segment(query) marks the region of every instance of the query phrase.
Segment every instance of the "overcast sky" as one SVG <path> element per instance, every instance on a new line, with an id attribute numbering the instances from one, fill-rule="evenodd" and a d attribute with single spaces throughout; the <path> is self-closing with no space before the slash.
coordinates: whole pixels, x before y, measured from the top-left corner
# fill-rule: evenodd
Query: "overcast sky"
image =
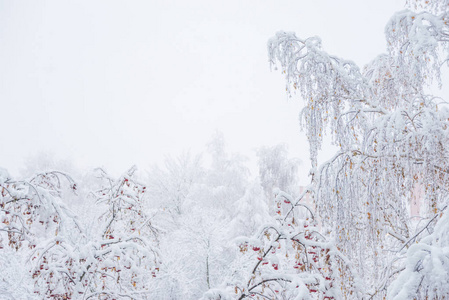
<path id="1" fill-rule="evenodd" d="M 267 40 L 279 30 L 293 31 L 303 38 L 315 35 L 322 37 L 324 49 L 330 53 L 354 61 L 361 66 L 385 51 L 384 26 L 394 12 L 403 8 L 404 0 L 365 1 L 245 0 L 212 1 L 208 0 L 146 1 L 16 1 L 0 0 L 0 123 L 1 127 L 0 164 L 15 175 L 27 158 L 38 152 L 51 152 L 59 159 L 70 159 L 80 166 L 104 166 L 112 172 L 123 172 L 133 164 L 145 169 L 152 163 L 161 161 L 166 154 L 176 155 L 184 150 L 202 151 L 216 129 L 222 131 L 231 151 L 254 157 L 254 149 L 262 145 L 288 144 L 291 154 L 308 163 L 306 139 L 299 130 L 298 114 L 303 102 L 286 98 L 284 80 L 279 72 L 270 72 L 266 47 Z"/>

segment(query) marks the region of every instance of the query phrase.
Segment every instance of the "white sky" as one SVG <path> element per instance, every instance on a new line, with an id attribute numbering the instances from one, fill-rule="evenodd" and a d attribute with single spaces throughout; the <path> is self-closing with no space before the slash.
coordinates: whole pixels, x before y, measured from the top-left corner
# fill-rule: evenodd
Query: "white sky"
<path id="1" fill-rule="evenodd" d="M 166 154 L 176 155 L 184 150 L 202 151 L 216 129 L 223 131 L 229 150 L 253 156 L 253 150 L 262 145 L 288 143 L 291 155 L 299 157 L 308 165 L 308 153 L 306 141 L 298 126 L 298 116 L 302 101 L 287 100 L 283 78 L 279 72 L 270 72 L 266 47 L 267 40 L 279 30 L 294 31 L 302 38 L 318 34 L 322 39 L 324 49 L 330 53 L 353 60 L 361 66 L 385 50 L 384 26 L 394 12 L 403 8 L 404 0 L 365 1 L 331 0 L 250 0 L 212 1 L 208 0 L 148 1 L 16 1 L 0 0 L 0 123 L 1 127 L 0 164 L 14 175 L 34 153 L 51 151 L 58 159 L 70 159 L 80 166 L 104 166 L 112 172 L 123 172 L 133 164 L 145 169 L 152 163 L 161 161 Z"/>

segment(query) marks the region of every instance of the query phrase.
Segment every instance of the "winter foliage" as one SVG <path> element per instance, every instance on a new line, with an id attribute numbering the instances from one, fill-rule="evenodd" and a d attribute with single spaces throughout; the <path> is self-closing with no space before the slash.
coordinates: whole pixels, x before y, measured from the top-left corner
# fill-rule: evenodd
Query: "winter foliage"
<path id="1" fill-rule="evenodd" d="M 388 50 L 361 69 L 353 62 L 329 54 L 323 50 L 320 37 L 302 39 L 289 32 L 279 32 L 267 42 L 270 65 L 285 75 L 287 93 L 292 97 L 300 97 L 306 103 L 300 114 L 301 125 L 309 141 L 311 169 L 310 184 L 301 188 L 298 183 L 299 160 L 290 158 L 285 145 L 258 148 L 257 153 L 259 176 L 251 176 L 245 156 L 227 152 L 223 135 L 218 132 L 207 147 L 207 153 L 193 155 L 187 152 L 176 158 L 167 157 L 163 166 L 153 166 L 146 172 L 139 172 L 135 166 L 115 179 L 100 167 L 84 175 L 65 163 L 56 168 L 47 157 L 39 157 L 37 162 L 30 161 L 22 179 L 15 179 L 0 167 L 0 299 L 382 299 L 445 299 L 449 297 L 449 216 L 447 211 L 449 171 L 449 108 L 444 99 L 430 94 L 430 87 L 443 86 L 443 70 L 449 63 L 449 1 L 408 1 L 408 9 L 394 14 L 385 28 Z M 317 159 L 326 135 L 338 149 L 329 160 L 322 162 Z"/>

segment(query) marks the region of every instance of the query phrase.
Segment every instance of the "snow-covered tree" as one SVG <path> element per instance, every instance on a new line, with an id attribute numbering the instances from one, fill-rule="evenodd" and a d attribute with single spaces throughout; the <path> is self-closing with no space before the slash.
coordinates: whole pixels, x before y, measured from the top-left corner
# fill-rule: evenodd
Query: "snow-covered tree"
<path id="1" fill-rule="evenodd" d="M 247 159 L 240 154 L 227 152 L 226 146 L 223 133 L 217 131 L 208 145 L 208 153 L 210 154 L 212 162 L 210 168 L 207 173 L 206 180 L 206 184 L 211 187 L 211 192 L 212 192 L 210 204 L 214 207 L 219 206 L 222 210 L 227 210 L 230 215 L 234 212 L 233 206 L 236 200 L 240 198 L 244 195 L 249 182 L 248 178 L 250 174 L 249 170 L 245 163 Z"/>
<path id="2" fill-rule="evenodd" d="M 83 236 L 83 230 L 77 218 L 64 203 L 61 198 L 61 183 L 63 179 L 67 180 L 72 190 L 76 191 L 76 185 L 68 175 L 57 171 L 53 171 L 39 174 L 28 180 L 15 181 L 10 178 L 4 170 L 0 182 L 1 195 L 0 202 L 1 213 L 0 242 L 0 248 L 9 247 L 21 253 L 23 257 L 27 256 L 27 262 L 34 284 L 34 292 L 43 297 L 67 297 L 73 293 L 72 275 L 70 271 L 70 266 L 67 262 L 71 258 L 65 255 L 68 248 L 72 249 Z"/>
<path id="3" fill-rule="evenodd" d="M 320 231 L 316 217 L 310 207 L 303 203 L 305 196 L 311 191 L 307 189 L 296 199 L 290 195 L 279 190 L 275 190 L 275 204 L 277 211 L 271 218 L 267 218 L 265 222 L 253 236 L 236 238 L 242 258 L 233 263 L 234 271 L 233 277 L 227 280 L 224 287 L 213 289 L 203 295 L 203 299 L 233 298 L 238 299 L 340 299 L 352 295 L 359 298 L 363 296 L 363 283 L 352 263 L 339 249 L 333 241 L 327 239 Z M 347 275 L 348 281 L 343 275 Z"/>
<path id="4" fill-rule="evenodd" d="M 292 96 L 297 90 L 306 103 L 301 113 L 301 123 L 306 132 L 310 145 L 312 184 L 311 191 L 322 226 L 330 228 L 328 236 L 335 241 L 338 248 L 353 261 L 356 269 L 368 287 L 365 291 L 365 297 L 384 297 L 391 281 L 403 268 L 404 260 L 395 256 L 414 243 L 420 241 L 424 233 L 423 225 L 432 233 L 432 226 L 427 226 L 425 220 L 438 222 L 440 214 L 447 205 L 449 170 L 448 141 L 449 110 L 443 99 L 430 95 L 427 88 L 434 81 L 441 86 L 441 68 L 449 59 L 449 7 L 447 1 L 415 1 L 416 7 L 429 10 L 406 10 L 396 13 L 387 24 L 385 31 L 388 44 L 388 52 L 379 56 L 361 70 L 355 63 L 328 54 L 322 48 L 320 39 L 316 37 L 300 39 L 294 33 L 278 32 L 268 43 L 269 57 L 272 65 L 280 65 L 287 82 L 287 91 Z M 427 206 L 427 210 L 421 217 L 425 219 L 418 224 L 412 220 L 408 209 L 413 195 L 418 189 L 423 191 L 423 201 Z M 326 131 L 331 133 L 332 141 L 339 149 L 329 161 L 318 166 L 317 157 Z M 435 289 L 432 280 L 425 280 L 414 297 L 429 295 L 429 291 Z M 348 278 L 352 275 L 342 273 L 343 277 Z"/>
<path id="5" fill-rule="evenodd" d="M 149 178 L 150 200 L 151 204 L 163 208 L 172 213 L 179 215 L 183 213 L 187 206 L 190 198 L 189 195 L 193 186 L 202 180 L 203 172 L 201 164 L 201 156 L 199 155 L 192 157 L 191 153 L 186 152 L 175 158 L 167 157 L 164 161 L 164 168 L 160 168 L 159 166 L 153 166 L 149 172 Z"/>
<path id="6" fill-rule="evenodd" d="M 228 153 L 225 148 L 223 135 L 218 133 L 208 145 L 208 152 L 201 156 L 210 161 L 210 165 L 204 166 L 198 156 L 184 154 L 177 158 L 167 158 L 163 168 L 155 167 L 149 173 L 149 202 L 160 208 L 153 218 L 161 230 L 160 241 L 161 267 L 157 277 L 150 283 L 157 299 L 181 298 L 196 299 L 209 289 L 219 286 L 224 279 L 232 277 L 233 264 L 238 255 L 234 246 L 231 242 L 237 235 L 250 235 L 261 225 L 268 214 L 268 210 L 261 186 L 257 183 L 249 184 L 249 173 L 242 156 Z"/>
<path id="7" fill-rule="evenodd" d="M 80 253 L 80 260 L 83 264 L 78 272 L 83 288 L 81 292 L 89 297 L 108 298 L 116 298 L 125 297 L 145 299 L 152 296 L 149 288 L 149 283 L 152 278 L 156 277 L 160 267 L 160 256 L 157 245 L 158 241 L 158 231 L 153 225 L 151 219 L 144 210 L 143 196 L 146 191 L 146 186 L 139 182 L 134 175 L 136 168 L 134 167 L 117 179 L 108 176 L 102 169 L 98 169 L 99 175 L 104 181 L 104 185 L 98 190 L 92 194 L 99 206 L 103 205 L 104 209 L 99 219 L 98 231 L 89 238 Z"/>
<path id="8" fill-rule="evenodd" d="M 207 290 L 219 284 L 229 271 L 228 266 L 233 257 L 228 252 L 229 246 L 227 239 L 228 234 L 227 227 L 228 220 L 222 211 L 198 207 L 194 210 L 178 219 L 179 228 L 164 235 L 161 240 L 162 266 L 158 275 L 152 283 L 153 288 L 157 296 L 153 299 L 177 299 L 181 298 L 190 299 L 197 299 Z"/>
<path id="9" fill-rule="evenodd" d="M 436 215 L 421 229 L 432 233 L 421 239 L 419 243 L 413 243 L 414 239 L 410 239 L 410 246 L 406 252 L 404 265 L 396 280 L 390 286 L 388 292 L 388 299 L 445 299 L 449 294 L 449 270 L 448 266 L 449 262 L 449 215 L 447 212 L 441 215 Z M 432 231 L 432 223 L 440 216 L 439 220 Z"/>
<path id="10" fill-rule="evenodd" d="M 145 298 L 149 296 L 148 283 L 157 273 L 159 266 L 156 236 L 157 232 L 142 208 L 142 198 L 146 188 L 133 178 L 134 168 L 117 180 L 110 179 L 104 172 L 100 173 L 106 180 L 106 186 L 92 194 L 97 203 L 97 207 L 103 205 L 104 213 L 90 224 L 93 228 L 87 231 L 81 221 L 66 205 L 62 198 L 62 181 L 66 180 L 71 190 L 76 192 L 77 186 L 68 174 L 57 171 L 42 172 L 28 180 L 16 181 L 11 178 L 4 169 L 0 170 L 0 188 L 1 192 L 0 205 L 0 251 L 1 257 L 10 257 L 13 249 L 17 254 L 14 260 L 0 262 L 5 270 L 2 278 L 6 285 L 1 287 L 2 291 L 10 294 L 20 292 L 20 297 L 32 298 L 34 293 L 37 298 L 52 298 L 56 299 L 85 298 L 109 299 L 123 297 Z M 18 275 L 25 284 L 18 290 L 8 290 L 8 284 L 14 284 L 8 271 L 11 265 L 23 273 Z"/>
<path id="11" fill-rule="evenodd" d="M 259 228 L 262 225 L 270 218 L 269 211 L 268 200 L 265 195 L 264 191 L 258 180 L 249 184 L 244 196 L 237 200 L 234 206 L 236 212 L 233 216 L 230 226 L 230 237 L 243 236 L 252 236 Z"/>
<path id="12" fill-rule="evenodd" d="M 292 158 L 288 158 L 288 150 L 286 145 L 281 144 L 270 147 L 260 147 L 257 152 L 259 169 L 259 175 L 262 187 L 263 187 L 266 194 L 269 199 L 273 199 L 273 189 L 277 188 L 289 193 L 293 194 L 294 192 L 298 193 L 297 189 L 298 185 L 298 179 L 297 174 L 300 160 Z"/>

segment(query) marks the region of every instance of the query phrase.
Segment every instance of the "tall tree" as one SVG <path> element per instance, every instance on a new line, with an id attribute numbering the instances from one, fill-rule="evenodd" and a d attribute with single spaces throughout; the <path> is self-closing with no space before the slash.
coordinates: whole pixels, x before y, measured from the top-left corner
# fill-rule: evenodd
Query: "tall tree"
<path id="1" fill-rule="evenodd" d="M 396 257 L 413 243 L 419 241 L 427 229 L 432 233 L 433 223 L 438 221 L 447 204 L 449 171 L 448 134 L 449 111 L 443 100 L 428 93 L 427 87 L 434 80 L 441 86 L 441 67 L 448 61 L 449 37 L 449 13 L 447 1 L 415 1 L 415 8 L 431 9 L 427 11 L 406 10 L 396 13 L 387 24 L 385 31 L 388 44 L 388 52 L 377 57 L 362 70 L 352 62 L 328 54 L 322 50 L 320 39 L 316 37 L 301 39 L 293 33 L 279 32 L 267 43 L 271 65 L 280 65 L 287 82 L 287 91 L 291 95 L 298 91 L 306 104 L 301 113 L 302 126 L 305 130 L 310 144 L 310 157 L 312 165 L 312 193 L 322 225 L 330 228 L 329 237 L 335 240 L 340 250 L 352 260 L 368 287 L 365 292 L 366 297 L 383 297 L 390 282 L 404 267 L 404 261 Z M 417 189 L 422 189 L 427 210 L 418 224 L 412 220 L 409 211 L 410 200 Z M 326 130 L 331 132 L 332 141 L 339 149 L 330 160 L 318 166 L 317 157 Z M 433 289 L 431 281 L 422 281 L 413 297 L 426 294 Z"/>

